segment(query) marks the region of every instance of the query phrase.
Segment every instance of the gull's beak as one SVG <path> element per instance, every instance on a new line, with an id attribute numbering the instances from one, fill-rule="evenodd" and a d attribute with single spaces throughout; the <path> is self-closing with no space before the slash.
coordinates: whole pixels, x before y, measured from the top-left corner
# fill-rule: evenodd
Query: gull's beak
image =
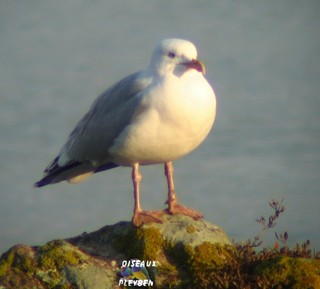
<path id="1" fill-rule="evenodd" d="M 205 66 L 203 62 L 195 59 L 192 59 L 192 60 L 188 62 L 182 63 L 182 65 L 184 65 L 188 68 L 198 70 L 196 71 L 203 73 L 201 74 L 205 74 Z"/>

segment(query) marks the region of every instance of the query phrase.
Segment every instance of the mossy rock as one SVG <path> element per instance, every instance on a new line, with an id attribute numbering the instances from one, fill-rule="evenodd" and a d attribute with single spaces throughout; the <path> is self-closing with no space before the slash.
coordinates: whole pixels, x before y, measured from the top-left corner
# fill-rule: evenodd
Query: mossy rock
<path id="1" fill-rule="evenodd" d="M 231 246 L 228 238 L 221 228 L 202 220 L 196 221 L 183 215 L 169 216 L 165 215 L 162 219 L 162 224 L 155 223 L 144 225 L 140 227 L 135 227 L 129 222 L 121 222 L 111 226 L 107 226 L 95 232 L 70 239 L 70 242 L 84 251 L 115 259 L 121 264 L 122 260 L 138 259 L 143 260 L 156 260 L 158 265 L 148 269 L 151 279 L 154 280 L 158 288 L 176 288 L 185 286 L 185 284 L 190 284 L 197 280 L 195 277 L 199 272 L 198 268 L 193 270 L 193 265 L 199 266 L 197 262 L 199 254 L 208 258 L 214 258 L 216 263 L 220 263 L 217 259 L 222 256 L 218 254 L 212 256 L 205 251 L 210 248 L 210 252 L 214 252 L 217 245 L 219 253 L 225 245 Z"/>
<path id="2" fill-rule="evenodd" d="M 189 217 L 179 216 L 165 216 L 162 224 L 149 224 L 136 228 L 129 222 L 121 222 L 114 225 L 106 226 L 95 232 L 89 234 L 85 233 L 73 238 L 52 241 L 42 246 L 33 247 L 22 245 L 15 246 L 0 257 L 0 289 L 108 289 L 119 288 L 118 283 L 120 278 L 121 264 L 123 260 L 139 259 L 146 261 L 157 261 L 157 267 L 147 267 L 150 279 L 154 281 L 153 288 L 162 289 L 176 288 L 211 289 L 215 288 L 244 289 L 268 288 L 277 289 L 306 289 L 320 289 L 320 259 L 289 257 L 273 250 L 257 253 L 252 247 L 235 245 L 231 244 L 228 238 L 221 229 L 214 225 L 203 221 L 195 221 Z"/>
<path id="3" fill-rule="evenodd" d="M 43 246 L 38 248 L 37 253 L 37 257 L 38 267 L 42 269 L 42 270 L 51 269 L 59 270 L 66 266 L 74 265 L 85 262 L 89 258 L 84 254 L 83 254 L 74 247 L 65 241 L 61 240 L 56 240 L 50 242 Z"/>
<path id="4" fill-rule="evenodd" d="M 35 251 L 31 247 L 23 245 L 16 245 L 7 252 L 1 256 L 0 263 L 0 284 L 4 286 L 11 286 L 8 288 L 38 288 L 39 282 L 34 277 L 37 269 L 36 268 Z"/>
<path id="5" fill-rule="evenodd" d="M 101 268 L 97 260 L 93 262 L 90 256 L 88 256 L 69 243 L 63 240 L 56 240 L 48 243 L 43 246 L 32 247 L 24 245 L 18 245 L 13 247 L 7 252 L 0 257 L 0 288 L 38 289 L 69 289 L 82 288 L 77 285 L 77 280 L 70 278 L 70 272 L 74 272 L 73 267 L 83 272 L 90 270 L 93 272 L 97 268 Z M 91 263 L 93 263 L 99 266 L 92 266 Z"/>

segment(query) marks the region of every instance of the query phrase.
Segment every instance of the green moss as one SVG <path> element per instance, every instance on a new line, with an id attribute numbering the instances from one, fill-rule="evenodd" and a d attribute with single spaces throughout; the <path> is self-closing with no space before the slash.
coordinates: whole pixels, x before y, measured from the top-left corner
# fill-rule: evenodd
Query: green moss
<path id="1" fill-rule="evenodd" d="M 12 247 L 9 251 L 2 256 L 0 263 L 0 277 L 6 275 L 11 270 L 12 270 L 17 273 L 23 272 L 24 273 L 28 275 L 32 276 L 36 270 L 35 265 L 34 253 L 31 247 L 26 246 L 22 245 L 19 245 Z"/>
<path id="2" fill-rule="evenodd" d="M 187 284 L 192 284 L 196 286 L 202 286 L 208 284 L 208 277 L 212 272 L 213 269 L 217 270 L 222 268 L 226 262 L 226 260 L 230 258 L 230 254 L 224 245 L 204 243 L 194 248 L 189 245 L 185 245 L 180 243 L 174 245 L 164 240 L 159 230 L 155 228 L 150 228 L 140 227 L 135 230 L 130 242 L 131 248 L 130 252 L 128 251 L 130 258 L 138 258 L 142 260 L 155 260 L 159 261 L 159 265 L 154 272 L 154 276 L 165 275 L 167 280 L 161 280 L 160 284 L 165 284 L 164 288 L 182 288 Z M 196 228 L 191 226 L 186 230 L 190 233 L 195 232 Z M 128 238 L 125 243 L 128 245 Z"/>
<path id="3" fill-rule="evenodd" d="M 214 284 L 216 279 L 218 275 L 217 272 L 222 271 L 231 258 L 230 253 L 231 247 L 226 245 L 207 243 L 209 242 L 205 242 L 200 245 L 193 248 L 191 246 L 187 246 L 186 249 L 188 268 L 188 270 L 191 276 L 191 282 L 194 286 L 198 286 L 201 288 L 207 288 L 207 286 Z"/>
<path id="4" fill-rule="evenodd" d="M 188 246 L 188 248 L 187 252 L 189 252 L 190 260 L 191 265 L 194 267 L 200 266 L 201 267 L 205 266 L 214 268 L 221 267 L 225 264 L 227 257 L 231 257 L 229 255 L 229 253 L 226 249 L 226 246 L 218 244 L 214 244 L 206 242 L 205 242 L 200 245 L 194 248 Z"/>
<path id="5" fill-rule="evenodd" d="M 132 230 L 128 230 L 125 234 L 118 235 L 114 237 L 113 243 L 115 248 L 117 252 L 124 254 L 127 259 L 137 258 L 143 260 L 157 260 L 158 253 L 163 250 L 164 241 L 158 229 L 152 228 L 148 228 L 140 227 L 138 228 L 133 228 Z"/>
<path id="6" fill-rule="evenodd" d="M 45 270 L 52 269 L 60 269 L 68 265 L 75 265 L 79 263 L 84 261 L 85 256 L 76 251 L 69 243 L 60 240 L 56 240 L 48 243 L 45 245 L 39 248 L 38 253 L 38 264 L 40 268 Z"/>
<path id="7" fill-rule="evenodd" d="M 45 288 L 52 289 L 71 289 L 74 287 L 65 280 L 61 273 L 63 268 L 66 266 L 71 266 L 78 265 L 84 263 L 88 258 L 86 255 L 81 253 L 74 247 L 67 242 L 62 240 L 56 240 L 48 243 L 43 246 L 38 248 L 37 253 L 37 267 L 38 267 L 36 275 L 39 280 L 44 284 L 45 284 Z"/>
<path id="8" fill-rule="evenodd" d="M 41 288 L 38 281 L 34 277 L 37 269 L 36 266 L 35 253 L 33 248 L 28 246 L 22 245 L 18 245 L 13 247 L 6 253 L 1 256 L 0 265 L 0 284 L 4 286 L 4 288 L 18 288 L 22 289 L 37 288 Z"/>
<path id="9" fill-rule="evenodd" d="M 8 252 L 3 255 L 2 255 L 0 263 L 0 277 L 5 276 L 8 272 L 13 262 L 14 258 L 14 252 L 13 248 L 8 251 Z"/>
<path id="10" fill-rule="evenodd" d="M 320 288 L 320 261 L 315 259 L 296 258 L 279 256 L 273 259 L 265 261 L 258 265 L 254 270 L 255 274 L 263 276 L 265 280 L 268 280 L 270 286 L 284 286 L 284 288 L 303 289 Z"/>
<path id="11" fill-rule="evenodd" d="M 78 264 L 85 259 L 84 255 L 79 252 L 66 242 L 64 241 L 53 241 L 41 247 L 34 248 L 22 245 L 18 245 L 12 248 L 1 257 L 0 266 L 0 284 L 11 288 L 29 289 L 32 288 L 62 289 L 71 289 L 72 286 L 62 278 L 60 269 L 64 266 Z"/>
<path id="12" fill-rule="evenodd" d="M 164 242 L 164 241 L 158 229 L 152 228 L 141 229 L 139 228 L 136 233 L 137 241 L 141 243 L 141 250 L 142 248 L 141 255 L 141 259 L 146 260 L 157 260 L 158 254 L 163 250 Z"/>

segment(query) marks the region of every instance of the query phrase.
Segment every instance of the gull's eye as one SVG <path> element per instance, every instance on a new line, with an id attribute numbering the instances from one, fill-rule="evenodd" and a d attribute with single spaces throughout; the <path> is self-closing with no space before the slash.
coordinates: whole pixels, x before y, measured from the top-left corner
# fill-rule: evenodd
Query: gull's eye
<path id="1" fill-rule="evenodd" d="M 172 52 L 169 52 L 168 55 L 168 57 L 172 59 L 176 57 L 176 54 Z"/>

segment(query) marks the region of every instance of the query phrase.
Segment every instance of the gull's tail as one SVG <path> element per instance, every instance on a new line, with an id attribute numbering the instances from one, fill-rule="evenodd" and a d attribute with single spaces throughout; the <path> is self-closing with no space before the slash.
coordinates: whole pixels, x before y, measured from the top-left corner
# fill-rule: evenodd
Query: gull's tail
<path id="1" fill-rule="evenodd" d="M 48 168 L 44 172 L 45 174 L 43 178 L 34 184 L 34 187 L 42 187 L 51 184 L 57 183 L 65 180 L 72 183 L 77 183 L 84 180 L 94 173 L 100 172 L 106 170 L 112 169 L 119 166 L 116 164 L 111 162 L 105 164 L 98 167 L 94 167 L 90 162 L 81 162 L 75 161 L 71 162 L 64 166 L 60 167 L 58 164 L 58 158 L 56 158 Z"/>

